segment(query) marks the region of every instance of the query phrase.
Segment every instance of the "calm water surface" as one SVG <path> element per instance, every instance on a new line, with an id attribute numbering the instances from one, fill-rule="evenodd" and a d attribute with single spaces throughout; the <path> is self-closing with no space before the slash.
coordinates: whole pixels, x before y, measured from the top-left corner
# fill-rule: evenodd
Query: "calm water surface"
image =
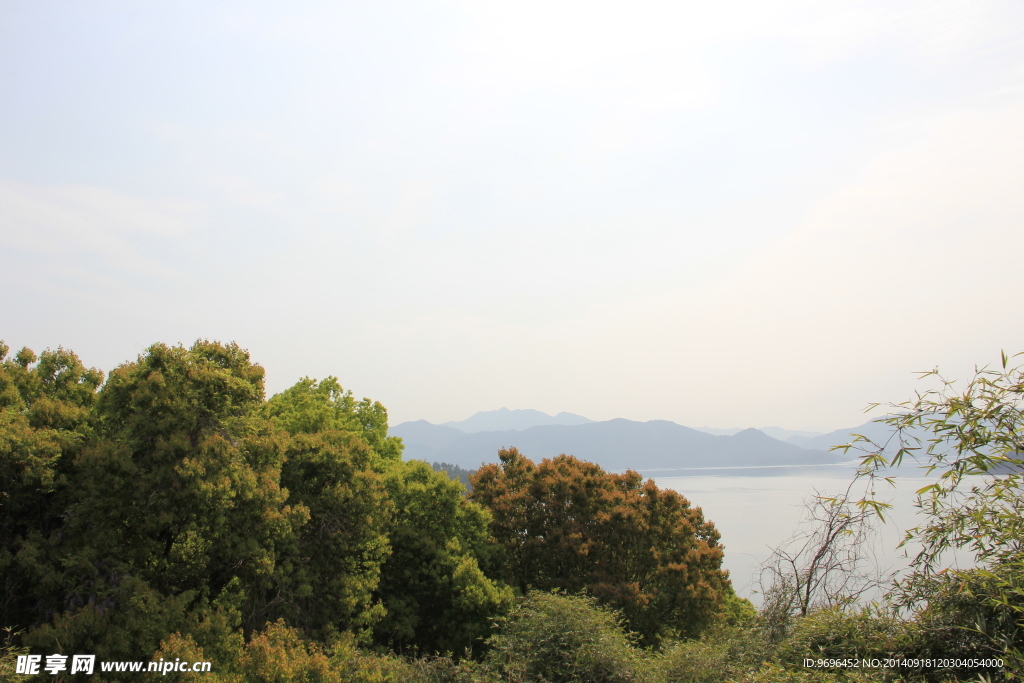
<path id="1" fill-rule="evenodd" d="M 757 568 L 770 556 L 772 548 L 783 543 L 793 535 L 806 512 L 805 502 L 816 494 L 833 496 L 845 492 L 853 477 L 853 468 L 809 468 L 786 468 L 776 476 L 747 476 L 739 470 L 724 474 L 719 473 L 695 476 L 659 476 L 660 472 L 643 472 L 644 476 L 653 478 L 659 487 L 673 489 L 688 498 L 694 506 L 702 507 L 705 518 L 713 522 L 721 534 L 725 553 L 724 566 L 729 570 L 737 593 L 759 603 L 756 584 Z M 914 507 L 915 491 L 931 481 L 920 476 L 900 475 L 895 490 L 882 482 L 876 489 L 877 498 L 893 504 L 889 522 L 881 526 L 875 550 L 882 564 L 897 569 L 907 565 L 903 549 L 896 549 L 904 530 L 921 523 Z"/>

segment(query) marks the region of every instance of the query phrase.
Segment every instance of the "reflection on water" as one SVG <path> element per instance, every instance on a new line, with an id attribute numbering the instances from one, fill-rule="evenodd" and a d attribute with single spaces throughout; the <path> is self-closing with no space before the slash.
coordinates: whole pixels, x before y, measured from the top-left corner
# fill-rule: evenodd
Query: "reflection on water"
<path id="1" fill-rule="evenodd" d="M 659 487 L 673 489 L 688 498 L 694 506 L 702 507 L 705 518 L 713 522 L 721 534 L 725 553 L 724 566 L 729 570 L 737 593 L 759 604 L 756 580 L 757 567 L 770 556 L 772 548 L 784 542 L 792 536 L 805 513 L 804 503 L 816 494 L 833 496 L 845 492 L 853 479 L 854 469 L 850 467 L 833 467 L 821 468 L 813 466 L 772 471 L 770 475 L 733 471 L 694 476 L 663 476 L 669 472 L 642 472 L 645 476 L 653 478 Z M 907 565 L 904 550 L 896 548 L 906 529 L 921 523 L 914 505 L 915 491 L 931 481 L 919 476 L 900 475 L 896 480 L 897 488 L 892 488 L 883 482 L 876 485 L 876 498 L 893 504 L 888 523 L 881 526 L 875 552 L 884 566 L 899 570 Z"/>

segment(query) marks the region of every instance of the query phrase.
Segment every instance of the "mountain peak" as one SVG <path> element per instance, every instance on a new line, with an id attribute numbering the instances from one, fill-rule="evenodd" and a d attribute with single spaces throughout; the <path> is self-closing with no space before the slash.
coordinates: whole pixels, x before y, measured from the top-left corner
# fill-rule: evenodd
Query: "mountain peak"
<path id="1" fill-rule="evenodd" d="M 466 433 L 475 433 L 491 431 L 521 431 L 532 427 L 546 425 L 575 425 L 593 422 L 585 417 L 563 411 L 554 416 L 532 409 L 511 409 L 504 407 L 495 410 L 481 411 L 464 420 L 445 422 L 443 426 L 452 427 Z"/>

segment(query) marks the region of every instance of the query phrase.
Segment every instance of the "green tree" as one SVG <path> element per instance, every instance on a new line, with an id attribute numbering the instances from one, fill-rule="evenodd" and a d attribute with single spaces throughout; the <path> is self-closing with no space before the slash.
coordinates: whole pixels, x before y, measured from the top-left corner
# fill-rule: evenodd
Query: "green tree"
<path id="1" fill-rule="evenodd" d="M 386 473 L 385 482 L 396 513 L 390 536 L 393 552 L 385 564 L 379 592 L 388 614 L 377 628 L 378 640 L 400 650 L 409 647 L 429 652 L 461 654 L 484 639 L 489 631 L 489 619 L 503 612 L 511 605 L 513 591 L 507 586 L 489 578 L 485 572 L 494 551 L 488 532 L 489 515 L 480 505 L 467 499 L 462 483 L 450 479 L 446 473 L 435 471 L 426 462 L 408 461 L 393 464 Z"/>
<path id="2" fill-rule="evenodd" d="M 488 508 L 493 516 L 491 531 L 506 552 L 506 579 L 522 591 L 559 589 L 573 592 L 586 591 L 623 612 L 629 623 L 650 644 L 667 634 L 696 635 L 719 614 L 730 583 L 721 567 L 723 553 L 715 527 L 681 495 L 669 490 L 661 490 L 632 470 L 622 474 L 605 473 L 599 466 L 564 455 L 535 464 L 513 448 L 499 452 L 500 464 L 484 465 L 474 477 L 471 498 Z"/>
<path id="3" fill-rule="evenodd" d="M 457 465 L 441 462 L 432 462 L 433 469 L 437 471 L 442 471 L 449 475 L 449 477 L 460 482 L 468 491 L 471 487 L 470 477 L 475 474 L 476 470 L 468 470 Z"/>
<path id="4" fill-rule="evenodd" d="M 135 362 L 115 368 L 99 393 L 95 413 L 97 436 L 75 459 L 59 549 L 64 593 L 60 602 L 50 607 L 59 613 L 51 623 L 39 626 L 27 635 L 26 642 L 37 647 L 73 648 L 115 658 L 133 658 L 141 652 L 153 652 L 164 634 L 191 626 L 220 604 L 222 614 L 234 614 L 251 628 L 261 623 L 263 607 L 252 598 L 266 592 L 273 580 L 277 546 L 287 541 L 309 516 L 307 508 L 287 505 L 279 482 L 285 443 L 258 414 L 263 401 L 263 370 L 238 346 L 199 341 L 189 349 L 155 344 Z"/>
<path id="5" fill-rule="evenodd" d="M 319 614 L 314 622 L 324 624 L 335 614 L 334 626 L 346 625 L 356 630 L 372 627 L 378 642 L 397 649 L 461 653 L 487 636 L 490 617 L 502 612 L 511 603 L 511 590 L 487 577 L 488 559 L 493 553 L 486 510 L 465 499 L 465 487 L 421 462 L 402 462 L 400 439 L 388 436 L 387 412 L 382 405 L 365 398 L 358 402 L 332 376 L 319 381 L 307 377 L 269 400 L 267 410 L 273 422 L 292 434 L 293 444 L 283 467 L 283 483 L 293 500 L 310 509 L 310 523 L 300 533 L 300 551 L 286 569 L 290 590 L 282 599 L 303 614 Z M 294 622 L 308 628 L 311 623 L 285 611 Z"/>
<path id="6" fill-rule="evenodd" d="M 272 397 L 268 402 L 268 412 L 278 425 L 291 434 L 312 434 L 334 431 L 349 432 L 359 435 L 382 461 L 377 467 L 383 470 L 383 463 L 399 461 L 402 451 L 401 438 L 388 436 L 388 418 L 386 409 L 379 403 L 366 398 L 356 402 L 351 392 L 343 389 L 337 378 L 330 376 L 320 381 L 306 377 L 288 389 Z"/>
<path id="7" fill-rule="evenodd" d="M 366 442 L 349 432 L 328 431 L 312 434 L 296 434 L 291 437 L 282 469 L 281 482 L 288 495 L 289 504 L 309 510 L 309 520 L 279 556 L 274 598 L 268 598 L 268 614 L 286 617 L 289 623 L 324 641 L 329 640 L 335 632 L 348 630 L 364 638 L 370 636 L 370 629 L 384 616 L 384 609 L 374 594 L 379 585 L 381 566 L 390 553 L 388 533 L 393 524 L 394 510 L 380 475 L 369 466 L 375 457 Z"/>
<path id="8" fill-rule="evenodd" d="M 387 435 L 387 412 L 381 404 L 365 398 L 358 402 L 333 376 L 319 381 L 307 377 L 267 401 L 266 412 L 275 425 L 289 433 L 291 438 L 282 470 L 282 484 L 289 493 L 289 502 L 309 509 L 310 518 L 279 567 L 283 590 L 272 613 L 287 617 L 290 623 L 326 640 L 333 630 L 352 630 L 363 640 L 386 613 L 377 595 L 383 561 L 392 553 L 389 539 L 394 523 L 394 509 L 383 482 L 383 473 L 401 458 L 401 440 Z"/>
<path id="9" fill-rule="evenodd" d="M 99 370 L 86 368 L 75 354 L 61 348 L 45 351 L 38 357 L 26 347 L 8 360 L 9 348 L 0 341 L 0 576 L 2 580 L 0 619 L 4 625 L 25 627 L 43 617 L 39 609 L 41 591 L 54 588 L 51 547 L 61 524 L 71 463 L 93 435 L 91 413 L 103 375 Z"/>

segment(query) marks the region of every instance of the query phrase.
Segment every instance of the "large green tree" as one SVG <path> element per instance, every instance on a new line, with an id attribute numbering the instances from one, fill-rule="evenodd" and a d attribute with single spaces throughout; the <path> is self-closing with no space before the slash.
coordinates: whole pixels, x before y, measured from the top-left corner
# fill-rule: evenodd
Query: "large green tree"
<path id="1" fill-rule="evenodd" d="M 216 604 L 228 605 L 250 628 L 259 624 L 262 609 L 255 598 L 271 588 L 278 549 L 308 519 L 308 509 L 288 504 L 279 483 L 285 443 L 258 414 L 263 401 L 263 372 L 239 346 L 200 341 L 188 349 L 156 344 L 135 362 L 117 367 L 99 393 L 94 416 L 96 435 L 74 460 L 58 551 L 63 596 L 50 609 L 58 613 L 50 623 L 34 628 L 27 641 L 39 647 L 75 648 L 111 657 L 135 657 L 140 652 L 153 652 L 164 634 L 190 626 Z"/>
<path id="2" fill-rule="evenodd" d="M 290 437 L 280 479 L 289 496 L 289 502 L 309 510 L 309 521 L 299 532 L 278 566 L 279 584 L 271 613 L 287 618 L 290 623 L 326 640 L 334 631 L 349 630 L 364 640 L 386 612 L 376 592 L 380 581 L 381 565 L 391 553 L 390 535 L 394 522 L 394 507 L 384 486 L 382 473 L 399 460 L 402 442 L 387 435 L 387 413 L 379 403 L 354 400 L 332 376 L 320 381 L 305 378 L 268 401 L 267 411 L 275 425 L 286 430 Z"/>
<path id="3" fill-rule="evenodd" d="M 372 628 L 377 642 L 396 649 L 460 653 L 480 642 L 489 633 L 489 620 L 511 604 L 512 590 L 487 576 L 494 549 L 488 533 L 488 512 L 465 497 L 465 487 L 422 462 L 402 462 L 402 440 L 388 436 L 387 412 L 381 404 L 367 399 L 357 400 L 332 376 L 319 381 L 307 377 L 268 400 L 267 411 L 273 421 L 292 435 L 292 443 L 283 467 L 283 483 L 292 498 L 310 509 L 310 523 L 299 532 L 299 561 L 281 569 L 288 578 L 287 601 L 295 605 L 299 614 L 322 613 L 315 621 L 325 625 L 334 614 L 337 627 L 345 623 L 351 628 Z M 308 624 L 294 614 L 292 623 Z M 360 524 L 358 520 L 373 520 L 373 524 Z"/>
<path id="4" fill-rule="evenodd" d="M 575 592 L 583 590 L 622 610 L 632 627 L 652 643 L 665 634 L 695 635 L 719 613 L 730 586 L 726 572 L 721 569 L 723 553 L 715 527 L 681 495 L 669 490 L 661 490 L 650 480 L 644 482 L 637 472 L 606 473 L 597 465 L 564 455 L 535 464 L 513 448 L 500 451 L 500 463 L 483 466 L 474 477 L 471 498 L 489 509 L 493 517 L 491 531 L 506 553 L 506 579 L 522 591 L 559 589 Z"/>
<path id="5" fill-rule="evenodd" d="M 42 353 L 39 357 L 26 347 L 8 359 L 9 348 L 0 341 L 0 576 L 2 580 L 0 619 L 4 625 L 25 625 L 42 618 L 40 594 L 44 589 L 55 592 L 52 547 L 55 536 L 62 525 L 72 461 L 93 436 L 92 411 L 103 375 L 99 370 L 86 368 L 75 354 L 60 348 Z"/>
<path id="6" fill-rule="evenodd" d="M 376 464 L 377 469 L 383 469 L 385 464 L 400 460 L 402 451 L 401 438 L 388 436 L 388 415 L 384 405 L 366 398 L 357 401 L 350 391 L 344 390 L 337 378 L 330 376 L 320 381 L 305 377 L 288 389 L 271 397 L 267 404 L 268 413 L 280 427 L 292 434 L 313 434 L 331 432 L 346 432 L 356 435 L 367 443 L 379 460 Z"/>
<path id="7" fill-rule="evenodd" d="M 377 628 L 379 642 L 401 650 L 410 647 L 429 652 L 450 652 L 460 655 L 483 640 L 490 631 L 489 620 L 511 606 L 513 594 L 509 587 L 488 577 L 486 570 L 492 569 L 494 548 L 488 532 L 489 514 L 480 505 L 466 498 L 463 485 L 419 460 L 392 464 L 385 477 L 388 492 L 397 512 L 391 531 L 392 555 L 384 565 L 380 593 L 388 614 Z"/>

